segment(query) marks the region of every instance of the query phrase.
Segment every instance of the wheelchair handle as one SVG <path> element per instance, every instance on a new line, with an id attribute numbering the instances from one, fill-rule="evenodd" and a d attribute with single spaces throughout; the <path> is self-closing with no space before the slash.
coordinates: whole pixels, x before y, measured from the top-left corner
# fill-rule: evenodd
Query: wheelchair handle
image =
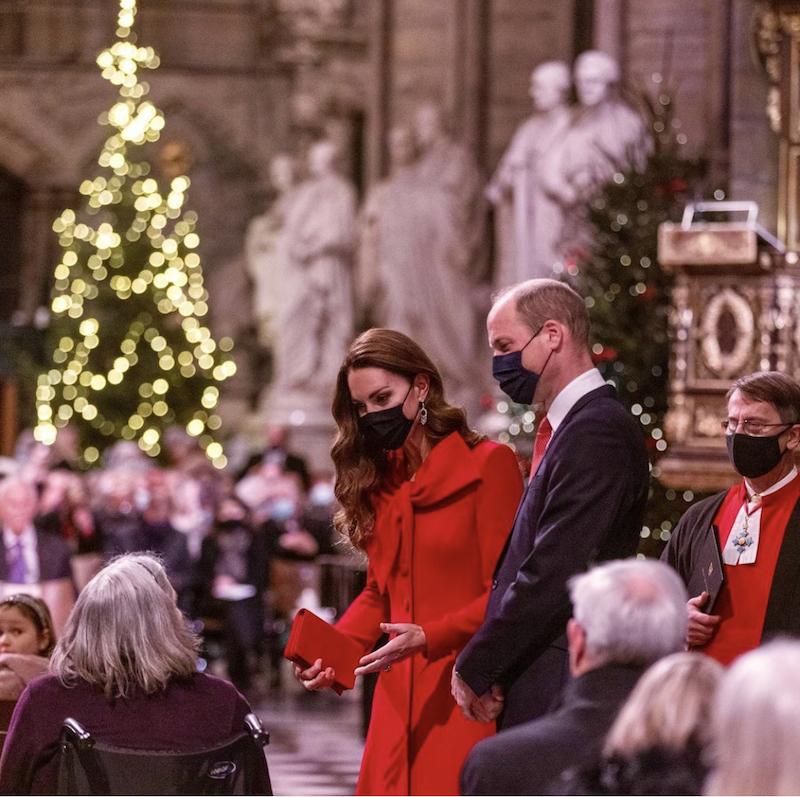
<path id="1" fill-rule="evenodd" d="M 91 734 L 74 718 L 66 718 L 63 724 L 63 728 L 68 741 L 77 749 L 83 751 L 90 749 L 94 746 L 95 741 Z"/>
<path id="2" fill-rule="evenodd" d="M 253 742 L 262 747 L 269 744 L 270 740 L 270 736 L 269 732 L 265 731 L 258 717 L 253 713 L 249 713 L 245 718 L 245 724 Z"/>

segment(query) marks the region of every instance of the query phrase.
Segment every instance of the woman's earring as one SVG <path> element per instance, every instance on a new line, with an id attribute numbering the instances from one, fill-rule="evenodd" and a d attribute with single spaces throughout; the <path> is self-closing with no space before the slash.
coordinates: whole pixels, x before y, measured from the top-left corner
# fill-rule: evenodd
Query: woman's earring
<path id="1" fill-rule="evenodd" d="M 422 426 L 426 425 L 428 418 L 428 412 L 426 407 L 424 401 L 420 401 L 420 423 Z"/>

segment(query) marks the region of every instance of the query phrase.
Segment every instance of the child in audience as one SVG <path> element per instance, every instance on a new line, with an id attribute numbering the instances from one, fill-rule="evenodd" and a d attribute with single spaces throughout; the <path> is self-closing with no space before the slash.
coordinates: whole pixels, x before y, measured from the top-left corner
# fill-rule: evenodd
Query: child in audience
<path id="1" fill-rule="evenodd" d="M 56 641 L 51 616 L 47 606 L 41 599 L 20 592 L 0 601 L 0 700 L 16 700 L 31 679 L 47 671 L 51 654 Z"/>

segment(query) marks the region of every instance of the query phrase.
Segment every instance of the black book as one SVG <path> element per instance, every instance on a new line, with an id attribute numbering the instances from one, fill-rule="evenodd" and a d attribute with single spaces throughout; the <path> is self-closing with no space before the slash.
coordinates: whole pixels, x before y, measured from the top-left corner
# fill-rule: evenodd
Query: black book
<path id="1" fill-rule="evenodd" d="M 710 614 L 725 580 L 724 568 L 721 554 L 718 529 L 716 525 L 712 525 L 710 532 L 706 537 L 699 554 L 698 563 L 691 575 L 687 588 L 690 598 L 694 598 L 704 592 L 708 593 L 708 599 L 701 609 L 704 613 Z"/>

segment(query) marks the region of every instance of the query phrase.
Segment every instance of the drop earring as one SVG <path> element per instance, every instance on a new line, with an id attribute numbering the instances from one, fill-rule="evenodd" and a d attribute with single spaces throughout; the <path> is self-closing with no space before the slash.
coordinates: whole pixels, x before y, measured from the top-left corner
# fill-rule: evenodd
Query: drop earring
<path id="1" fill-rule="evenodd" d="M 426 407 L 424 401 L 420 401 L 420 424 L 423 426 L 427 424 L 428 416 L 428 412 Z"/>

